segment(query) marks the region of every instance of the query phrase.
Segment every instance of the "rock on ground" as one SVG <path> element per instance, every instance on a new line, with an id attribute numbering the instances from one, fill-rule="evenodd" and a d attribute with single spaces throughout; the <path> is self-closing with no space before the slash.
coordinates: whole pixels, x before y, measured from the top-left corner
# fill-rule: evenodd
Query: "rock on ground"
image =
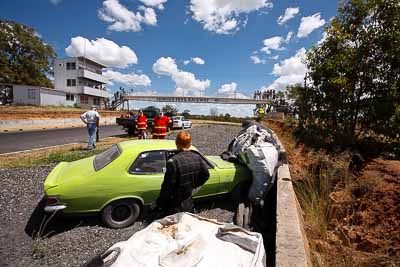
<path id="1" fill-rule="evenodd" d="M 142 229 L 146 226 L 142 220 L 127 228 L 115 230 L 103 227 L 98 217 L 62 218 L 53 218 L 43 217 L 43 213 L 36 209 L 43 195 L 43 181 L 55 165 L 31 168 L 5 169 L 0 170 L 0 266 L 79 266 L 94 256 L 102 252 L 115 243 L 127 239 L 137 231 Z M 225 150 L 232 139 L 241 129 L 235 126 L 209 125 L 201 125 L 188 130 L 192 135 L 194 145 L 198 147 L 201 152 L 207 155 L 218 155 Z M 223 199 L 215 202 L 205 203 L 200 206 L 200 215 L 226 222 L 232 222 L 233 212 L 229 199 Z M 176 131 L 168 136 L 169 139 L 175 139 Z"/>

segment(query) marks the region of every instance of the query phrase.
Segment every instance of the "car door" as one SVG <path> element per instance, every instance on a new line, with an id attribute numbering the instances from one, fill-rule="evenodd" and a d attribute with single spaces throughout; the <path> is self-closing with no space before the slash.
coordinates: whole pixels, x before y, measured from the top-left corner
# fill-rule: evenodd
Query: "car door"
<path id="1" fill-rule="evenodd" d="M 221 183 L 219 174 L 214 165 L 210 162 L 200 153 L 196 151 L 192 151 L 199 154 L 207 164 L 209 173 L 210 175 L 208 180 L 201 188 L 193 197 L 195 198 L 198 197 L 202 197 L 215 195 L 220 193 L 222 188 L 221 187 Z"/>
<path id="2" fill-rule="evenodd" d="M 129 178 L 131 178 L 135 188 L 135 192 L 143 199 L 145 203 L 149 203 L 155 201 L 159 195 L 160 190 L 166 168 L 166 157 L 165 150 L 155 150 L 153 151 L 145 151 L 139 154 L 133 162 L 128 170 L 129 174 Z"/>

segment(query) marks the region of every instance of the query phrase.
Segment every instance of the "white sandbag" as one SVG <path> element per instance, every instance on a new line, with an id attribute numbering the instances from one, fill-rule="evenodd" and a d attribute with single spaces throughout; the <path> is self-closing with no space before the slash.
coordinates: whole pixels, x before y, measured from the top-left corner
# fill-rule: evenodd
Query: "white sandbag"
<path id="1" fill-rule="evenodd" d="M 279 157 L 279 153 L 276 147 L 272 143 L 265 143 L 257 144 L 257 146 L 252 145 L 242 152 L 240 155 L 241 160 L 245 163 L 252 172 L 252 183 L 249 190 L 248 197 L 251 202 L 263 205 L 262 201 L 264 194 L 269 186 L 273 183 L 272 179 L 276 168 L 278 164 Z"/>
<path id="2" fill-rule="evenodd" d="M 261 234 L 248 231 L 242 228 L 228 224 L 224 224 L 189 213 L 179 213 L 154 222 L 144 229 L 136 233 L 126 241 L 120 242 L 112 246 L 109 250 L 117 249 L 121 252 L 116 259 L 110 266 L 116 267 L 129 266 L 151 267 L 155 266 L 170 267 L 187 267 L 194 266 L 203 267 L 216 266 L 220 267 L 225 266 L 233 267 L 237 266 L 260 267 L 265 266 L 265 261 L 266 257 Z M 110 260 L 114 255 L 110 255 L 105 261 Z"/>
<path id="3" fill-rule="evenodd" d="M 266 138 L 271 138 L 271 134 L 267 131 L 254 125 L 249 127 L 243 132 L 236 137 L 235 138 L 235 142 L 233 142 L 232 146 L 232 150 L 231 152 L 236 155 L 240 154 L 252 145 L 256 145 L 256 146 L 261 144 L 264 143 Z"/>

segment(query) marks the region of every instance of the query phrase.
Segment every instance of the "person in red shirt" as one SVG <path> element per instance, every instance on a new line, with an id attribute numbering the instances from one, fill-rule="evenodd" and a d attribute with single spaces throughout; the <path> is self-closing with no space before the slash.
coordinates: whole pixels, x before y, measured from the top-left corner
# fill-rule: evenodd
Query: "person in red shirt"
<path id="1" fill-rule="evenodd" d="M 165 138 L 167 134 L 167 129 L 168 125 L 171 121 L 171 119 L 162 112 L 160 112 L 158 116 L 156 116 L 153 120 L 153 139 L 165 139 Z"/>
<path id="2" fill-rule="evenodd" d="M 147 139 L 147 118 L 144 114 L 142 110 L 139 110 L 139 112 L 138 116 L 136 120 L 136 126 L 138 130 L 138 135 L 139 139 Z"/>

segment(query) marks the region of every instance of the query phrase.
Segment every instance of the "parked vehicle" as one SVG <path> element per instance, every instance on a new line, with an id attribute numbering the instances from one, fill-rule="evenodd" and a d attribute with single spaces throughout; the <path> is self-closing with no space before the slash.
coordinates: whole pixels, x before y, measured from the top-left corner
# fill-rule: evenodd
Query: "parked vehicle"
<path id="1" fill-rule="evenodd" d="M 46 199 L 45 211 L 49 213 L 58 211 L 64 214 L 99 213 L 105 225 L 112 228 L 122 228 L 131 225 L 143 211 L 144 207 L 154 202 L 158 197 L 166 168 L 166 161 L 177 152 L 175 142 L 171 140 L 133 140 L 119 143 L 98 155 L 72 162 L 61 162 L 53 169 L 44 182 L 44 188 Z M 194 195 L 195 199 L 222 195 L 235 191 L 251 181 L 251 174 L 246 166 L 222 160 L 219 156 L 209 156 L 205 157 L 199 153 L 194 146 L 190 149 L 201 155 L 209 166 L 210 178 L 198 193 Z"/>
<path id="2" fill-rule="evenodd" d="M 184 118 L 184 116 L 176 116 L 172 117 L 173 124 L 173 128 L 177 128 L 181 129 L 190 128 L 192 127 L 192 122 L 189 120 Z"/>

